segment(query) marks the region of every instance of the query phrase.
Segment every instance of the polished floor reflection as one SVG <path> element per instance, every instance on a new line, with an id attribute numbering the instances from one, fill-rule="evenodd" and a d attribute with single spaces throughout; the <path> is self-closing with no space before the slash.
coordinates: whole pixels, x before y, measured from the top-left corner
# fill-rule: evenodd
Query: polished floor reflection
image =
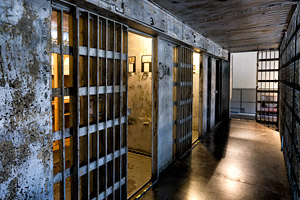
<path id="1" fill-rule="evenodd" d="M 265 199 L 292 199 L 286 172 L 283 156 L 280 150 L 280 140 L 279 133 L 263 126 L 253 121 L 232 119 L 230 123 L 222 124 L 205 138 L 203 142 L 198 144 L 183 160 L 175 162 L 161 174 L 157 184 L 140 199 L 146 200 L 154 200 L 158 199 L 165 200 L 169 199 L 176 200 L 199 200 L 204 199 L 231 200 L 244 199 L 242 200 Z"/>

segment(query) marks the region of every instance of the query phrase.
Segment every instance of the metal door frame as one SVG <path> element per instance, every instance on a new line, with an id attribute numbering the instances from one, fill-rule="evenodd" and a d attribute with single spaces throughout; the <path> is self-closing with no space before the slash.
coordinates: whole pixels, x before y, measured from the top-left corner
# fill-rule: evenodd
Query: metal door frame
<path id="1" fill-rule="evenodd" d="M 157 152 L 157 141 L 156 143 L 153 141 L 157 140 L 157 134 L 154 134 L 154 123 L 155 119 L 154 112 L 154 78 L 156 69 L 155 68 L 157 67 L 154 62 L 156 57 L 155 54 L 155 37 L 146 33 L 140 31 L 133 28 L 128 28 L 128 33 L 130 32 L 144 37 L 151 38 L 152 40 L 152 62 L 151 69 L 152 67 L 151 73 L 152 71 L 151 88 L 151 114 L 151 140 L 151 166 L 151 177 L 148 182 L 156 180 L 157 172 L 157 157 L 155 153 Z M 143 186 L 139 189 L 129 197 L 130 200 L 132 196 L 133 198 L 139 191 L 139 190 L 143 188 L 145 186 Z M 129 43 L 128 46 L 130 45 Z"/>

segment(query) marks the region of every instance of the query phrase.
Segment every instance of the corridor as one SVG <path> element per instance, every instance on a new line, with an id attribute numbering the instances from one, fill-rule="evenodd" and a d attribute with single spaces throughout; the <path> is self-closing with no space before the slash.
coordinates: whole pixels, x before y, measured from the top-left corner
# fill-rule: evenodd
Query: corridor
<path id="1" fill-rule="evenodd" d="M 140 199 L 147 200 L 158 199 L 163 200 L 170 199 L 177 200 L 224 199 L 232 200 L 241 199 L 245 200 L 262 199 L 292 199 L 283 157 L 281 150 L 279 133 L 267 128 L 262 125 L 252 121 L 233 119 L 228 123 L 219 125 L 215 130 L 207 134 L 210 136 L 196 146 L 191 153 L 181 160 L 177 160 L 166 170 L 161 174 L 158 183 Z"/>

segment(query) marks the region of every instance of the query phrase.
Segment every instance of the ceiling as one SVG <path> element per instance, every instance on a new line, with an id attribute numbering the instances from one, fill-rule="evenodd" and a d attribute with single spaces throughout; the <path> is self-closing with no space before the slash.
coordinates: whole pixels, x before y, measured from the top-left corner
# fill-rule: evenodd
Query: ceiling
<path id="1" fill-rule="evenodd" d="M 240 52 L 279 48 L 280 43 L 289 23 L 292 14 L 298 1 L 292 0 L 285 1 L 281 0 L 152 0 L 156 3 L 196 30 L 223 47 L 233 52 Z"/>

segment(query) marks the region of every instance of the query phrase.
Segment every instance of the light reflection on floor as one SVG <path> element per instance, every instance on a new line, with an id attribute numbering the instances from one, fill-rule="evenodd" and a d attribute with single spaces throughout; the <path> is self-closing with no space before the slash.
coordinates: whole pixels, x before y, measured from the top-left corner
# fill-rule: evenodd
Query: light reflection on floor
<path id="1" fill-rule="evenodd" d="M 158 183 L 140 199 L 145 200 L 156 200 L 160 199 L 171 200 L 216 200 L 231 200 L 276 199 L 292 199 L 290 192 L 283 156 L 280 150 L 280 134 L 253 121 L 237 120 L 231 120 L 231 123 L 226 123 L 209 133 L 205 139 L 193 149 L 191 153 L 181 160 L 176 161 L 161 174 Z"/>

